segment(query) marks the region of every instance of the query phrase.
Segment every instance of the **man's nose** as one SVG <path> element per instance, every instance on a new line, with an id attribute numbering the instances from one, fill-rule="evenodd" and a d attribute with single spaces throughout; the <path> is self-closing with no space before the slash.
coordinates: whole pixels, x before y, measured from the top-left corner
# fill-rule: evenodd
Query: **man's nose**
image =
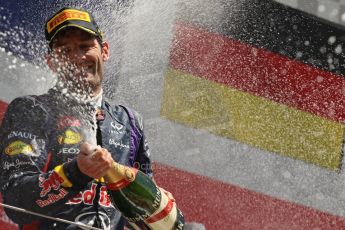
<path id="1" fill-rule="evenodd" d="M 83 50 L 77 47 L 73 49 L 69 56 L 70 56 L 70 60 L 74 62 L 76 64 L 83 62 L 85 59 L 86 58 L 85 53 Z"/>

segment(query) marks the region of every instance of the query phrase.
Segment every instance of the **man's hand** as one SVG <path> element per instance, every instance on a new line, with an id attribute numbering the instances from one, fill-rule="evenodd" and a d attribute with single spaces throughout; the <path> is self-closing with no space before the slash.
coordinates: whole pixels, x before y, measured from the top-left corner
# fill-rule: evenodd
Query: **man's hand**
<path id="1" fill-rule="evenodd" d="M 77 164 L 80 171 L 86 175 L 92 178 L 97 179 L 103 177 L 106 173 L 112 166 L 113 162 L 113 160 L 110 153 L 105 149 L 100 147 L 101 146 L 92 146 L 86 142 L 81 145 L 79 155 L 78 153 L 77 160 Z"/>

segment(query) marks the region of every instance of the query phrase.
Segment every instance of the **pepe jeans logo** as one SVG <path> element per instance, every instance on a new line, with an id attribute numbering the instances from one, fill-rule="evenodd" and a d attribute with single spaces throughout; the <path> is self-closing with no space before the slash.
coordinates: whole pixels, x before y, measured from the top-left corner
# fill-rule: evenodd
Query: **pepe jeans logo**
<path id="1" fill-rule="evenodd" d="M 25 166 L 29 166 L 36 165 L 33 162 L 29 161 L 21 161 L 18 159 L 17 159 L 13 162 L 4 162 L 3 167 L 4 170 L 9 170 L 11 168 L 19 169 L 20 167 Z"/>
<path id="2" fill-rule="evenodd" d="M 119 141 L 113 139 L 109 139 L 109 145 L 113 145 L 117 148 L 121 148 L 119 149 L 125 148 L 129 149 L 131 147 L 127 144 L 122 143 L 122 141 L 119 142 Z"/>
<path id="3" fill-rule="evenodd" d="M 58 26 L 64 22 L 70 20 L 80 20 L 84 21 L 91 22 L 90 16 L 87 12 L 76 10 L 70 9 L 68 9 L 61 12 L 51 19 L 47 24 L 47 28 L 48 34 Z"/>

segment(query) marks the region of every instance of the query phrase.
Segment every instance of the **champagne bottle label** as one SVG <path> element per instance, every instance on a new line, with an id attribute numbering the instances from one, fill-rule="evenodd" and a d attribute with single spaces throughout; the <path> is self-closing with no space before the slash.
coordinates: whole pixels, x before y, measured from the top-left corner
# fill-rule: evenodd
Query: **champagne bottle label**
<path id="1" fill-rule="evenodd" d="M 182 213 L 178 208 L 177 210 L 177 216 L 176 220 L 175 225 L 173 228 L 173 230 L 183 230 L 185 225 L 185 222 L 184 217 Z"/>
<path id="2" fill-rule="evenodd" d="M 148 218 L 144 221 L 150 226 L 151 229 L 183 229 L 184 222 L 182 213 L 177 209 L 176 204 L 176 203 L 171 200 L 162 190 L 161 188 L 158 189 L 161 191 L 162 197 L 159 208 L 158 208 L 156 212 L 154 213 Z"/>

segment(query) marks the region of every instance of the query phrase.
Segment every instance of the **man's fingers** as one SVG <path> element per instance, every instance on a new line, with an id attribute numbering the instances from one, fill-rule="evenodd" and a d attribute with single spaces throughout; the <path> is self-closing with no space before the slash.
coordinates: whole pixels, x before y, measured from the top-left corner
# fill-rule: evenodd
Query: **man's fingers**
<path id="1" fill-rule="evenodd" d="M 84 155 L 89 155 L 93 152 L 92 147 L 92 145 L 87 142 L 85 142 L 81 144 L 80 148 L 80 152 Z"/>
<path id="2" fill-rule="evenodd" d="M 100 146 L 98 144 L 97 146 L 93 148 L 93 152 L 103 152 L 104 149 Z"/>
<path id="3" fill-rule="evenodd" d="M 80 149 L 80 153 L 84 155 L 92 157 L 90 158 L 93 159 L 97 159 L 96 155 L 100 153 L 101 152 L 103 152 L 103 148 L 102 148 L 99 146 L 94 146 L 86 142 L 82 144 L 81 143 Z"/>
<path id="4" fill-rule="evenodd" d="M 91 156 L 92 159 L 95 160 L 100 160 L 104 159 L 103 160 L 107 159 L 107 155 L 108 153 L 104 151 L 105 150 L 99 147 L 98 147 L 96 148 L 95 148 Z"/>
<path id="5" fill-rule="evenodd" d="M 83 143 L 80 148 L 80 153 L 78 157 L 77 156 L 77 161 L 79 169 L 85 174 L 93 178 L 99 178 L 105 175 L 105 173 L 109 170 L 113 163 L 113 160 L 111 155 L 106 149 L 102 148 L 99 146 L 94 146 L 87 143 Z"/>

